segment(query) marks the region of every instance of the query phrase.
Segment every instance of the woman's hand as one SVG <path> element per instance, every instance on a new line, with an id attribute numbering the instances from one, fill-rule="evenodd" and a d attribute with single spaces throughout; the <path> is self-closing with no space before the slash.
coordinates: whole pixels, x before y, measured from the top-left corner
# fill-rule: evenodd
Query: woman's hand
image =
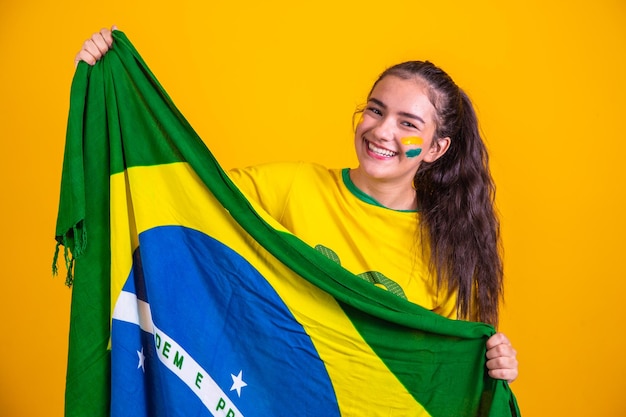
<path id="1" fill-rule="evenodd" d="M 487 350 L 486 356 L 487 360 L 486 365 L 488 369 L 488 374 L 493 378 L 506 380 L 510 383 L 514 381 L 518 375 L 518 362 L 516 358 L 517 353 L 506 336 L 502 333 L 496 333 L 488 339 L 486 346 Z"/>
<path id="2" fill-rule="evenodd" d="M 117 30 L 117 28 L 114 24 L 110 30 L 106 28 L 101 29 L 99 32 L 93 34 L 89 39 L 85 41 L 81 49 L 76 56 L 74 60 L 76 66 L 81 61 L 83 61 L 90 65 L 94 65 L 100 58 L 102 58 L 111 47 L 113 43 L 113 39 L 110 31 Z"/>

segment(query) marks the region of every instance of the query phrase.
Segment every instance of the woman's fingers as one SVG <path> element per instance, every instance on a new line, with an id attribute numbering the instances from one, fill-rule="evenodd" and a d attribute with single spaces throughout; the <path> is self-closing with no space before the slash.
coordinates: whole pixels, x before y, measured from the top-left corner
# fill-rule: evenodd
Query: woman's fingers
<path id="1" fill-rule="evenodd" d="M 516 357 L 517 353 L 506 336 L 501 333 L 497 333 L 487 340 L 487 351 L 486 355 L 487 359 L 486 365 L 488 370 L 488 374 L 493 378 L 507 380 L 509 383 L 514 381 L 518 376 L 518 362 Z"/>
<path id="2" fill-rule="evenodd" d="M 111 30 L 104 28 L 94 34 L 84 42 L 82 47 L 74 59 L 76 65 L 82 60 L 90 65 L 93 65 L 106 54 L 113 44 L 112 30 L 117 30 L 117 26 L 113 26 Z"/>

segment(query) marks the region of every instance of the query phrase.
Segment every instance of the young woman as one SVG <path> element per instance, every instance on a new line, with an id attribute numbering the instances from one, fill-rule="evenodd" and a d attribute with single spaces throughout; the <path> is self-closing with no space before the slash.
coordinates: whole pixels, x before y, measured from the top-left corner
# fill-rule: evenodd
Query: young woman
<path id="1" fill-rule="evenodd" d="M 468 97 L 445 72 L 428 62 L 412 61 L 390 67 L 378 78 L 369 94 L 366 106 L 356 113 L 355 147 L 359 165 L 354 169 L 330 170 L 314 164 L 301 163 L 268 164 L 229 172 L 231 177 L 247 196 L 253 199 L 290 231 L 312 246 L 339 262 L 353 273 L 369 277 L 372 282 L 432 311 L 450 318 L 486 322 L 497 326 L 503 271 L 499 248 L 499 223 L 494 210 L 494 185 L 489 171 L 487 151 L 479 133 L 475 112 Z M 490 377 L 512 381 L 518 376 L 516 352 L 504 334 L 498 332 L 487 341 L 487 366 Z M 85 42 L 75 59 L 93 65 L 109 50 L 113 42 L 110 29 L 103 29 Z"/>

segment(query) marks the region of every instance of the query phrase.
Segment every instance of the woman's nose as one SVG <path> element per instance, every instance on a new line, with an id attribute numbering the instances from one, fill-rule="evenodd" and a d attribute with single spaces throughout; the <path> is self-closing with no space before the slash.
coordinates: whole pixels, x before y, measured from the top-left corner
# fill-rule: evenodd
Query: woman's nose
<path id="1" fill-rule="evenodd" d="M 386 141 L 390 141 L 394 139 L 394 134 L 393 121 L 389 118 L 381 118 L 376 125 L 372 131 L 375 137 L 379 140 Z"/>

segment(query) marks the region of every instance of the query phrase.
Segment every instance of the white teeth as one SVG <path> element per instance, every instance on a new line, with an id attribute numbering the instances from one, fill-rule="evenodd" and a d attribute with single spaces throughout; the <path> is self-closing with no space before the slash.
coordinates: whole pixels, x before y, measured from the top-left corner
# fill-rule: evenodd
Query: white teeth
<path id="1" fill-rule="evenodd" d="M 375 145 L 371 142 L 367 140 L 368 148 L 369 150 L 379 155 L 386 157 L 392 157 L 398 154 L 395 152 L 382 148 L 379 147 Z"/>

